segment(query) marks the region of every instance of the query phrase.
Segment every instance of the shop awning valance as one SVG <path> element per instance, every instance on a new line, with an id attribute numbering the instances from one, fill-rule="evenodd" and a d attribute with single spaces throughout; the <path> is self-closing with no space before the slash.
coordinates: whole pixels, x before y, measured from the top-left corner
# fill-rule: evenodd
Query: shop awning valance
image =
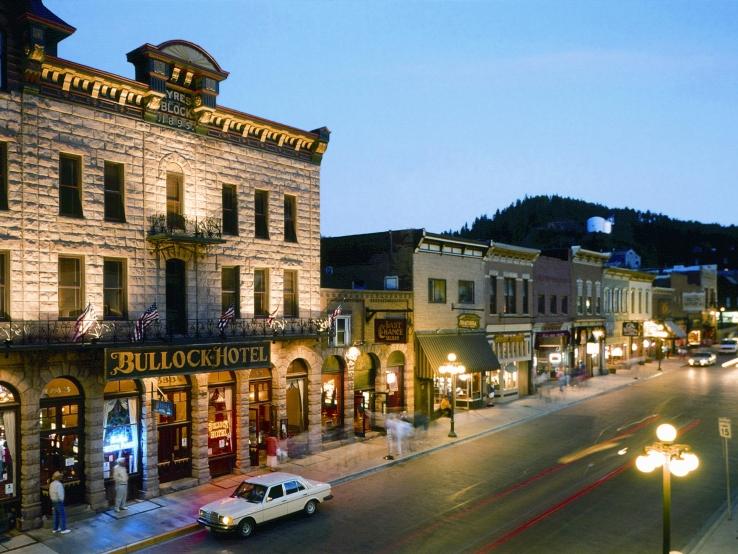
<path id="1" fill-rule="evenodd" d="M 672 320 L 665 320 L 664 323 L 668 330 L 671 335 L 675 338 L 686 338 L 686 334 L 684 330 Z"/>
<path id="2" fill-rule="evenodd" d="M 416 335 L 420 349 L 416 357 L 416 377 L 429 379 L 438 375 L 438 368 L 442 365 L 447 364 L 447 355 L 452 352 L 457 355 L 457 362 L 465 366 L 467 372 L 478 372 L 499 369 L 500 365 L 498 359 L 484 334 L 478 333 L 474 334 L 448 334 Z"/>

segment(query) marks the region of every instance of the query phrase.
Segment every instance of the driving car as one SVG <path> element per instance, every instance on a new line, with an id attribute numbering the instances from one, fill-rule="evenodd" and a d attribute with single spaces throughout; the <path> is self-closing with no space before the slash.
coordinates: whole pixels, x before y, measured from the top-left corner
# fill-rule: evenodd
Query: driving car
<path id="1" fill-rule="evenodd" d="M 237 532 L 243 537 L 249 537 L 258 524 L 301 511 L 309 516 L 315 514 L 319 504 L 333 498 L 331 491 L 331 485 L 285 472 L 274 472 L 247 478 L 241 482 L 230 496 L 207 504 L 200 508 L 197 522 L 212 532 Z"/>
<path id="2" fill-rule="evenodd" d="M 701 351 L 697 351 L 692 353 L 688 359 L 688 364 L 691 366 L 708 366 L 716 364 L 717 359 L 716 355 L 711 352 Z"/>
<path id="3" fill-rule="evenodd" d="M 721 353 L 731 353 L 733 354 L 738 353 L 738 339 L 734 338 L 726 338 L 722 339 L 717 350 Z"/>

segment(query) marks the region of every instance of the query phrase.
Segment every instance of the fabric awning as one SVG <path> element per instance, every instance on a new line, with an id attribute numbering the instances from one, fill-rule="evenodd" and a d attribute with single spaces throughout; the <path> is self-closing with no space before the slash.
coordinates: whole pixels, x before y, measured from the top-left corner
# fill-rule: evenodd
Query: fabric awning
<path id="1" fill-rule="evenodd" d="M 430 379 L 438 375 L 438 368 L 442 365 L 447 364 L 447 355 L 452 352 L 457 355 L 457 362 L 465 366 L 467 372 L 477 372 L 500 369 L 500 363 L 484 334 L 479 333 L 469 334 L 443 334 L 416 335 L 417 340 L 420 347 L 416 360 L 416 377 Z"/>
<path id="2" fill-rule="evenodd" d="M 672 320 L 665 320 L 664 323 L 668 329 L 670 334 L 675 338 L 686 338 L 686 334 L 684 330 Z"/>

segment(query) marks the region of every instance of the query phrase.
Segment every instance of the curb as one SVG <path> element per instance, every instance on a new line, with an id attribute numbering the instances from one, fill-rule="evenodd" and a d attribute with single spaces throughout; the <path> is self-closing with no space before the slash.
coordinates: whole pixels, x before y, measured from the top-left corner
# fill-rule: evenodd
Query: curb
<path id="1" fill-rule="evenodd" d="M 116 549 L 104 552 L 106 554 L 129 554 L 159 543 L 193 533 L 201 528 L 199 524 L 193 523 L 173 530 L 132 543 Z"/>

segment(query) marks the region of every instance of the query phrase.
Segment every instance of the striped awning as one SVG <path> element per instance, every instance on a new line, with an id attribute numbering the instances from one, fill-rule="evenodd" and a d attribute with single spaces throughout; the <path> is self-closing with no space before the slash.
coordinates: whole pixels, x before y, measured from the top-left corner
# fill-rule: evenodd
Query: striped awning
<path id="1" fill-rule="evenodd" d="M 430 379 L 438 375 L 438 368 L 442 365 L 447 364 L 447 357 L 449 353 L 455 353 L 457 357 L 457 363 L 464 365 L 467 372 L 477 372 L 500 369 L 500 363 L 484 334 L 478 333 L 470 333 L 466 334 L 430 334 L 426 335 L 416 334 L 419 347 L 416 358 L 416 377 Z"/>
<path id="2" fill-rule="evenodd" d="M 675 338 L 686 338 L 686 334 L 684 330 L 672 320 L 665 320 L 664 323 L 668 329 L 670 334 Z"/>

